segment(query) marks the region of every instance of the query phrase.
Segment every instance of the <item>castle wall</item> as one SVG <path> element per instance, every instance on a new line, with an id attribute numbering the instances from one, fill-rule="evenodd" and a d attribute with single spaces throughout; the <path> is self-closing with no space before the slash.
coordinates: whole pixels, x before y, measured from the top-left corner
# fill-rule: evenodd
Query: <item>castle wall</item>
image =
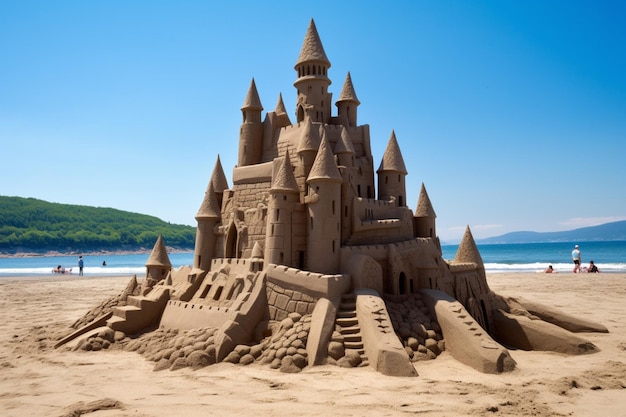
<path id="1" fill-rule="evenodd" d="M 370 199 L 356 198 L 353 200 L 352 223 L 352 233 L 349 239 L 349 244 L 354 245 L 373 243 L 389 243 L 413 239 L 413 218 L 411 210 L 404 207 L 397 207 L 394 203 L 387 201 Z"/>

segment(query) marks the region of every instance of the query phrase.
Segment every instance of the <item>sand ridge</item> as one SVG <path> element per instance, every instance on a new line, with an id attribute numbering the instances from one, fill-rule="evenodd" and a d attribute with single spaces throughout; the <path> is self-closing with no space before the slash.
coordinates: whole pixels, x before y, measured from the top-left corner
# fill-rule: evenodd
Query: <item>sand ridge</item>
<path id="1" fill-rule="evenodd" d="M 418 378 L 387 377 L 366 367 L 347 369 L 329 365 L 305 368 L 300 374 L 284 374 L 259 363 L 247 366 L 222 363 L 196 370 L 185 368 L 174 371 L 153 372 L 154 363 L 136 353 L 113 348 L 96 352 L 72 351 L 53 348 L 55 341 L 69 332 L 69 326 L 97 304 L 122 292 L 131 277 L 53 277 L 1 278 L 0 283 L 0 369 L 0 405 L 4 416 L 44 415 L 49 416 L 135 416 L 208 415 L 234 416 L 261 414 L 271 416 L 294 414 L 305 416 L 324 415 L 385 415 L 418 414 L 426 416 L 569 416 L 626 416 L 626 326 L 622 301 L 626 295 L 626 274 L 560 274 L 513 273 L 487 275 L 490 288 L 498 294 L 524 297 L 603 324 L 609 329 L 609 333 L 584 333 L 601 351 L 588 355 L 570 356 L 549 352 L 510 351 L 519 366 L 512 372 L 496 375 L 483 374 L 456 361 L 446 351 L 435 360 L 415 363 Z"/>

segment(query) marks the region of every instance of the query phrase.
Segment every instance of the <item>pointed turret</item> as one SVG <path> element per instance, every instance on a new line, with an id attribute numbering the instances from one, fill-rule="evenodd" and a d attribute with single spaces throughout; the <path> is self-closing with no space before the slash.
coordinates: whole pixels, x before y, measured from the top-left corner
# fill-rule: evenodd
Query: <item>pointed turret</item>
<path id="1" fill-rule="evenodd" d="M 297 122 L 303 121 L 307 115 L 317 122 L 328 123 L 330 119 L 332 94 L 328 93 L 328 86 L 332 83 L 326 74 L 331 65 L 326 55 L 323 47 L 313 19 L 312 18 L 306 33 L 300 54 L 294 68 L 297 71 L 298 77 L 294 84 L 298 91 L 296 112 Z"/>
<path id="2" fill-rule="evenodd" d="M 251 83 L 246 96 L 243 104 L 241 108 L 242 111 L 251 110 L 258 111 L 262 111 L 263 109 L 254 78 L 252 78 Z M 246 121 L 244 117 L 244 122 Z"/>
<path id="3" fill-rule="evenodd" d="M 466 228 L 465 233 L 461 241 L 457 250 L 453 263 L 475 263 L 481 267 L 483 267 L 483 261 L 475 242 L 470 229 L 469 224 Z M 485 268 L 478 268 L 481 269 Z"/>
<path id="4" fill-rule="evenodd" d="M 160 233 L 145 266 L 147 271 L 146 281 L 150 281 L 152 284 L 165 278 L 171 269 L 171 263 L 166 250 L 162 235 Z"/>
<path id="5" fill-rule="evenodd" d="M 400 149 L 398 145 L 394 131 L 392 131 L 389 141 L 384 153 L 380 166 L 377 171 L 378 175 L 378 184 L 379 200 L 386 200 L 395 199 L 397 206 L 403 207 L 406 203 L 406 192 L 405 179 L 407 172 Z"/>
<path id="6" fill-rule="evenodd" d="M 270 195 L 268 205 L 268 209 L 266 229 L 265 262 L 279 265 L 294 266 L 293 241 L 293 226 L 292 222 L 294 209 L 300 204 L 300 191 L 295 179 L 288 151 L 287 150 L 279 166 L 274 175 L 272 185 L 269 191 Z"/>
<path id="7" fill-rule="evenodd" d="M 344 125 L 353 127 L 357 126 L 357 108 L 360 103 L 355 92 L 350 73 L 348 72 L 341 92 L 336 104 L 338 111 L 338 115 L 339 119 Z"/>
<path id="8" fill-rule="evenodd" d="M 305 36 L 299 57 L 295 65 L 295 69 L 297 70 L 299 65 L 309 62 L 318 62 L 324 64 L 329 68 L 331 65 L 327 57 L 313 19 L 311 19 Z"/>
<path id="9" fill-rule="evenodd" d="M 334 151 L 334 154 L 337 155 L 338 162 L 339 166 L 354 167 L 354 160 L 355 150 L 353 146 L 352 141 L 350 137 L 346 128 L 342 126 L 341 129 L 341 134 L 339 140 L 337 140 Z"/>
<path id="10" fill-rule="evenodd" d="M 262 155 L 263 143 L 263 127 L 261 121 L 261 113 L 263 109 L 258 93 L 255 82 L 253 78 L 241 109 L 243 117 L 243 122 L 240 129 L 238 166 L 254 165 L 260 163 Z"/>
<path id="11" fill-rule="evenodd" d="M 299 161 L 300 159 L 298 176 L 306 179 L 308 176 L 318 151 L 321 141 L 317 125 L 314 126 L 310 118 L 307 117 L 303 122 L 303 128 L 297 146 L 297 150 Z"/>
<path id="12" fill-rule="evenodd" d="M 275 108 L 275 112 L 278 116 L 279 115 L 287 114 L 287 113 L 283 100 L 282 95 L 280 92 L 279 95 L 278 101 Z"/>
<path id="13" fill-rule="evenodd" d="M 215 250 L 216 236 L 214 232 L 214 227 L 220 220 L 220 209 L 218 205 L 217 196 L 214 190 L 213 181 L 210 181 L 203 200 L 196 216 L 197 223 L 195 249 L 194 252 L 194 268 L 199 268 L 206 271 L 210 269 L 210 263 L 215 254 Z"/>
<path id="14" fill-rule="evenodd" d="M 214 168 L 212 172 L 210 181 L 213 185 L 214 192 L 217 198 L 218 207 L 221 211 L 221 209 L 223 198 L 223 193 L 228 187 L 228 183 L 221 164 L 220 158 L 218 153 L 216 162 Z"/>
<path id="15" fill-rule="evenodd" d="M 331 152 L 328 140 L 324 137 L 312 168 L 307 180 L 308 188 L 308 193 L 305 200 L 307 207 L 309 220 L 307 224 L 307 270 L 327 274 L 339 273 L 339 261 L 341 230 L 341 194 L 342 178 Z"/>
<path id="16" fill-rule="evenodd" d="M 256 259 L 263 259 L 264 253 L 263 255 L 263 251 L 259 243 L 259 241 L 255 241 L 251 254 L 251 258 Z"/>
<path id="17" fill-rule="evenodd" d="M 213 181 L 210 181 L 206 192 L 200 207 L 196 215 L 196 220 L 207 219 L 220 219 L 220 211 L 216 195 L 214 188 Z"/>
<path id="18" fill-rule="evenodd" d="M 307 178 L 307 183 L 323 181 L 328 182 L 342 182 L 342 178 L 336 164 L 327 139 L 324 137 L 321 142 L 318 152 L 310 172 Z"/>
<path id="19" fill-rule="evenodd" d="M 436 230 L 435 225 L 436 215 L 423 182 L 422 184 L 414 216 L 414 233 L 416 237 L 428 237 L 432 238 L 436 237 Z"/>
<path id="20" fill-rule="evenodd" d="M 293 192 L 298 193 L 299 189 L 294 175 L 292 166 L 290 160 L 289 154 L 287 150 L 280 166 L 273 181 L 272 185 L 270 189 L 270 193 L 281 192 Z"/>

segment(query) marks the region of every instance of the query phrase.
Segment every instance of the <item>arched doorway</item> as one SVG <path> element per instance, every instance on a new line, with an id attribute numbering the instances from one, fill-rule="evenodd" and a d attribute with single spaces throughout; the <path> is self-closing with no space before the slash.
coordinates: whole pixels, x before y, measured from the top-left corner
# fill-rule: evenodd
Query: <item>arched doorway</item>
<path id="1" fill-rule="evenodd" d="M 224 253 L 226 258 L 237 258 L 238 256 L 237 246 L 238 234 L 235 224 L 232 222 L 228 230 L 226 239 L 225 244 L 225 249 Z"/>

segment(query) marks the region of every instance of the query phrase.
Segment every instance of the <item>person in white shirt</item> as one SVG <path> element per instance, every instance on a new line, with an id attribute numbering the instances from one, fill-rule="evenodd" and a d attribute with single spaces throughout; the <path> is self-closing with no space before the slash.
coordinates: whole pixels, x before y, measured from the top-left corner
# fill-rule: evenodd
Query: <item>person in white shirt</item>
<path id="1" fill-rule="evenodd" d="M 579 245 L 575 245 L 575 247 L 573 251 L 572 252 L 572 259 L 574 263 L 574 268 L 573 272 L 576 273 L 580 271 L 581 259 L 581 253 L 579 247 Z"/>

